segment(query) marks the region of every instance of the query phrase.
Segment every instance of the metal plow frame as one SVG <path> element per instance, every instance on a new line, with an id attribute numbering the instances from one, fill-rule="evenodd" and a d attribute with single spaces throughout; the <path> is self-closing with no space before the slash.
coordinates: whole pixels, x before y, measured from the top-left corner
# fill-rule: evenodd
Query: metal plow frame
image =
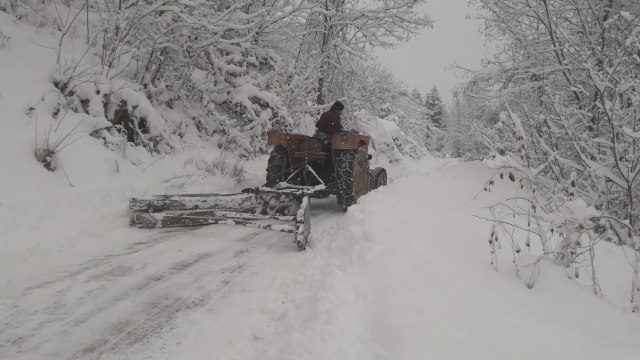
<path id="1" fill-rule="evenodd" d="M 305 250 L 310 239 L 311 224 L 310 217 L 310 197 L 324 190 L 324 187 L 311 188 L 292 186 L 285 184 L 280 184 L 275 188 L 263 188 L 245 189 L 242 193 L 232 194 L 195 194 L 173 195 L 158 195 L 145 198 L 131 198 L 128 205 L 131 210 L 131 224 L 139 228 L 162 228 L 221 224 L 236 225 L 295 234 L 294 242 L 299 250 Z"/>

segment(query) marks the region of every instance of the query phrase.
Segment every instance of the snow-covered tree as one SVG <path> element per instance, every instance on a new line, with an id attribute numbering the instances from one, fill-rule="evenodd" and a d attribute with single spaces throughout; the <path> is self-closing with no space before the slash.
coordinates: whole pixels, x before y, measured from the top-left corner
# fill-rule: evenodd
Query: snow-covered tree
<path id="1" fill-rule="evenodd" d="M 557 212 L 569 202 L 580 199 L 600 212 L 599 216 L 573 218 L 561 217 L 572 226 L 553 223 L 549 226 L 562 230 L 564 240 L 558 250 L 557 260 L 565 264 L 566 249 L 576 249 L 581 240 L 575 233 L 589 233 L 599 238 L 613 239 L 640 249 L 640 215 L 637 210 L 640 191 L 640 125 L 638 111 L 640 104 L 640 3 L 633 0 L 579 0 L 565 1 L 543 0 L 539 1 L 521 0 L 476 0 L 481 16 L 485 22 L 485 35 L 498 41 L 495 59 L 489 61 L 486 69 L 475 74 L 469 84 L 469 96 L 504 104 L 501 120 L 516 141 L 515 149 L 503 139 L 494 139 L 492 146 L 504 148 L 526 184 L 539 195 L 533 198 L 533 212 L 549 214 Z M 640 311 L 640 262 L 635 267 L 633 310 Z"/>
<path id="2" fill-rule="evenodd" d="M 475 160 L 484 158 L 494 151 L 503 155 L 507 152 L 504 149 L 490 145 L 505 136 L 503 127 L 499 117 L 499 109 L 489 103 L 467 96 L 463 93 L 457 93 L 451 106 L 444 119 L 443 144 L 445 153 L 449 156 Z"/>
<path id="3" fill-rule="evenodd" d="M 393 142 L 391 151 L 397 150 L 402 156 L 417 157 L 424 155 L 425 151 L 429 146 L 435 130 L 426 119 L 428 113 L 419 100 L 410 94 L 401 82 L 397 80 L 393 74 L 378 64 L 365 63 L 360 66 L 361 70 L 358 80 L 353 82 L 353 86 L 349 91 L 350 105 L 356 109 L 355 113 L 345 117 L 344 121 L 348 127 L 374 133 L 378 130 L 371 130 L 376 127 L 377 123 L 370 124 L 371 119 L 381 119 L 395 124 L 400 131 L 393 135 Z M 367 112 L 368 116 L 362 116 L 362 112 Z"/>
<path id="4" fill-rule="evenodd" d="M 341 98 L 347 105 L 346 122 L 358 123 L 354 113 L 367 108 L 373 113 L 374 102 L 380 103 L 364 85 L 373 82 L 371 68 L 376 66 L 370 55 L 373 48 L 393 46 L 431 23 L 420 8 L 424 1 L 408 0 L 363 1 L 357 0 L 276 0 L 265 2 L 250 1 L 166 0 L 55 0 L 44 2 L 37 0 L 0 0 L 0 7 L 40 27 L 51 26 L 61 34 L 58 49 L 58 67 L 51 80 L 76 111 L 105 117 L 116 125 L 125 120 L 128 140 L 134 139 L 152 151 L 169 151 L 195 129 L 200 136 L 213 139 L 225 149 L 244 156 L 252 156 L 266 151 L 266 132 L 272 129 L 289 130 L 310 128 L 308 122 L 331 102 Z M 69 39 L 79 37 L 88 43 L 85 53 L 72 55 L 64 52 Z M 142 111 L 138 100 L 143 98 L 157 111 L 156 116 L 149 116 L 149 111 Z M 117 112 L 128 116 L 115 118 Z"/>
<path id="5" fill-rule="evenodd" d="M 427 110 L 429 114 L 428 118 L 430 123 L 440 129 L 443 125 L 443 121 L 445 114 L 445 106 L 439 93 L 439 91 L 436 86 L 433 86 L 431 90 L 426 94 L 425 98 L 424 105 Z"/>
<path id="6" fill-rule="evenodd" d="M 413 88 L 411 92 L 411 97 L 417 102 L 421 104 L 422 102 L 422 96 L 417 88 Z"/>
<path id="7" fill-rule="evenodd" d="M 311 86 L 315 95 L 315 103 L 321 105 L 332 99 L 340 98 L 348 95 L 351 84 L 349 80 L 357 74 L 357 62 L 368 59 L 370 50 L 375 47 L 389 47 L 406 39 L 420 29 L 430 24 L 430 20 L 418 10 L 424 1 L 420 0 L 397 0 L 375 1 L 347 0 L 304 0 L 304 21 L 299 33 L 300 46 L 293 67 L 313 81 L 305 84 Z"/>

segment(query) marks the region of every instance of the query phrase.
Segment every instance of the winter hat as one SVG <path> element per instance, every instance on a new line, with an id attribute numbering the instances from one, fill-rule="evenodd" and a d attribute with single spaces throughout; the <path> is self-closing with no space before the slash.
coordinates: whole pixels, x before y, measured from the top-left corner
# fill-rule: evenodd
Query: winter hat
<path id="1" fill-rule="evenodd" d="M 345 107 L 344 106 L 340 101 L 336 101 L 331 107 L 330 110 L 335 110 L 340 111 L 344 110 Z"/>

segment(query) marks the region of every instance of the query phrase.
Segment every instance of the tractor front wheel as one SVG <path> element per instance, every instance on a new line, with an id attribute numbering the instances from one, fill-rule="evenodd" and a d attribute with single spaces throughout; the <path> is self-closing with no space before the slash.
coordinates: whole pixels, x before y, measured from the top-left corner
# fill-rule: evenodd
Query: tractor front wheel
<path id="1" fill-rule="evenodd" d="M 379 167 L 372 170 L 370 176 L 370 191 L 387 185 L 387 174 L 385 169 Z"/>

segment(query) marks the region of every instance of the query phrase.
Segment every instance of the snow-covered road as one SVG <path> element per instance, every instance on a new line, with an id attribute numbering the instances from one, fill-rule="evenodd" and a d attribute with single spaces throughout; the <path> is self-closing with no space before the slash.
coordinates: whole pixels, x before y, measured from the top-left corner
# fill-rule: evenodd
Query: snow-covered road
<path id="1" fill-rule="evenodd" d="M 345 214 L 339 211 L 332 199 L 313 201 L 313 245 L 307 252 L 298 253 L 287 234 L 226 226 L 160 231 L 130 229 L 121 221 L 116 245 L 89 256 L 68 256 L 42 268 L 57 271 L 38 270 L 38 262 L 47 263 L 46 257 L 20 253 L 28 270 L 4 275 L 0 297 L 0 359 L 452 359 L 635 359 L 640 350 L 640 320 L 611 306 L 615 299 L 600 300 L 553 265 L 543 266 L 540 282 L 530 291 L 516 278 L 510 263 L 510 249 L 500 251 L 500 271 L 495 272 L 489 263 L 488 233 L 491 225 L 472 216 L 498 196 L 515 192 L 513 184 L 497 184 L 495 193 L 483 194 L 471 201 L 492 171 L 479 163 L 461 164 L 435 159 L 424 163 L 420 173 L 394 181 L 390 186 L 371 193 Z M 56 250 L 56 256 L 74 251 L 70 248 Z M 616 247 L 611 246 L 610 256 L 617 256 Z"/>
<path id="2" fill-rule="evenodd" d="M 179 354 L 171 354 L 171 349 L 185 340 L 181 333 L 202 321 L 206 322 L 207 332 L 212 335 L 202 346 L 208 348 L 207 352 L 226 356 L 250 347 L 251 341 L 260 341 L 260 336 L 251 325 L 261 316 L 260 308 L 274 281 L 287 274 L 287 270 L 301 265 L 305 255 L 297 252 L 289 239 L 281 234 L 227 226 L 210 227 L 148 232 L 144 238 L 112 252 L 78 262 L 72 260 L 57 273 L 39 274 L 12 286 L 13 292 L 2 292 L 0 307 L 0 359 L 49 359 L 140 358 L 156 353 L 153 357 L 180 358 Z M 334 210 L 332 215 L 317 216 L 315 225 L 321 228 L 339 214 Z"/>
<path id="3" fill-rule="evenodd" d="M 265 310 L 265 300 L 273 296 L 274 284 L 293 276 L 296 269 L 304 268 L 305 254 L 296 252 L 291 235 L 223 225 L 209 227 L 151 231 L 130 229 L 136 240 L 129 244 L 122 243 L 119 248 L 88 259 L 69 258 L 68 264 L 55 266 L 61 270 L 51 273 L 33 272 L 16 280 L 6 273 L 4 290 L 0 297 L 0 359 L 80 359 L 163 358 L 170 359 L 195 358 L 216 354 L 215 358 L 245 357 L 252 353 L 252 344 L 265 340 L 264 327 L 279 320 Z M 331 199 L 316 203 L 314 225 L 320 229 L 329 227 L 342 214 Z M 186 351 L 180 345 L 194 340 L 191 331 L 203 326 L 204 342 L 189 345 Z"/>
<path id="4" fill-rule="evenodd" d="M 234 280 L 243 275 L 255 252 L 264 252 L 274 244 L 273 239 L 258 232 L 241 229 L 204 229 L 156 232 L 145 240 L 134 243 L 117 252 L 71 265 L 65 271 L 24 283 L 24 288 L 5 299 L 2 316 L 5 327 L 0 335 L 0 346 L 5 358 L 38 358 L 75 359 L 121 357 L 148 345 L 176 327 L 177 322 L 187 315 L 213 308 L 217 302 L 229 296 Z"/>

